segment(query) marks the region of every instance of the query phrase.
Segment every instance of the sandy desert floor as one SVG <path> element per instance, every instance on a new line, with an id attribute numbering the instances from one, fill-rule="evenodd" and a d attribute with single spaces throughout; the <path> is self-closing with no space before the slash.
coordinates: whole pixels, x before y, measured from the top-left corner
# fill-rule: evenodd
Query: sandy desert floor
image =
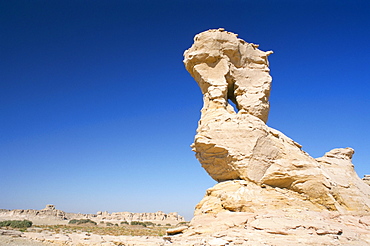
<path id="1" fill-rule="evenodd" d="M 19 246 L 41 246 L 52 245 L 50 244 L 44 243 L 31 240 L 23 238 L 18 238 L 20 237 L 15 238 L 10 236 L 0 236 L 0 245 Z"/>

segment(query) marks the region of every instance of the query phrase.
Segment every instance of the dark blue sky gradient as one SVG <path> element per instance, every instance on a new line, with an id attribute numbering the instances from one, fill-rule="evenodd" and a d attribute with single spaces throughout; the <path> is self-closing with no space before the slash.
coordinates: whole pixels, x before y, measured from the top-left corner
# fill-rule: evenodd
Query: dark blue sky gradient
<path id="1" fill-rule="evenodd" d="M 200 166 L 190 149 L 202 105 L 202 97 L 199 89 L 182 64 L 183 52 L 191 46 L 195 34 L 208 29 L 222 27 L 237 34 L 246 41 L 260 44 L 260 50 L 273 50 L 274 54 L 269 57 L 273 85 L 271 95 L 271 109 L 268 125 L 281 131 L 303 145 L 303 149 L 316 158 L 333 148 L 350 146 L 356 151 L 353 161 L 359 176 L 369 173 L 370 154 L 368 150 L 370 135 L 368 128 L 370 121 L 369 81 L 370 55 L 370 1 L 243 1 L 239 0 L 219 1 L 20 1 L 0 1 L 0 176 L 3 184 L 0 189 L 0 208 L 43 208 L 46 203 L 54 204 L 60 209 L 71 212 L 94 213 L 100 210 L 141 212 L 176 211 L 190 219 L 194 207 L 206 190 L 215 183 Z"/>

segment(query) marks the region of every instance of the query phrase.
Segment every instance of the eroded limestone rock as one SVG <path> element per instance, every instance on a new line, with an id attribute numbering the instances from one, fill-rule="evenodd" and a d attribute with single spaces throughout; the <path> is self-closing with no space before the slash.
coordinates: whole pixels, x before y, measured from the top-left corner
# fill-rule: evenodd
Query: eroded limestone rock
<path id="1" fill-rule="evenodd" d="M 337 211 L 341 213 L 350 212 L 360 214 L 370 214 L 370 189 L 356 174 L 351 161 L 354 150 L 350 148 L 334 149 L 316 160 L 302 150 L 300 145 L 280 132 L 267 126 L 271 80 L 267 57 L 272 53 L 259 50 L 257 45 L 245 42 L 232 33 L 220 29 L 206 31 L 195 36 L 193 45 L 184 54 L 184 65 L 197 82 L 201 89 L 204 103 L 193 146 L 197 158 L 212 178 L 221 183 L 208 190 L 206 196 L 197 206 L 195 214 L 217 213 L 223 210 L 239 212 L 284 209 L 305 209 L 315 211 Z M 236 106 L 236 112 L 231 105 L 232 101 Z"/>
<path id="2" fill-rule="evenodd" d="M 95 214 L 67 213 L 61 210 L 56 209 L 54 205 L 47 205 L 44 209 L 39 210 L 27 209 L 28 210 L 18 209 L 12 210 L 0 209 L 0 221 L 5 220 L 26 219 L 30 220 L 35 224 L 67 224 L 69 220 L 76 219 L 89 219 L 94 221 L 98 223 L 103 222 L 119 223 L 124 221 L 129 223 L 133 221 L 137 221 L 152 222 L 158 224 L 177 224 L 186 221 L 184 217 L 175 212 L 167 213 L 160 211 L 153 213 L 143 213 L 121 212 L 107 213 L 109 212 L 98 212 Z"/>
<path id="3" fill-rule="evenodd" d="M 207 112 L 222 109 L 233 112 L 233 108 L 229 106 L 228 99 L 234 103 L 241 114 L 248 113 L 253 115 L 266 122 L 269 110 L 269 98 L 271 83 L 271 77 L 269 74 L 268 62 L 267 58 L 273 51 L 265 52 L 258 49 L 258 45 L 246 42 L 238 38 L 236 34 L 219 29 L 201 33 L 195 36 L 193 46 L 184 53 L 185 59 L 184 61 L 186 68 L 195 79 L 200 87 L 204 96 L 204 101 L 203 114 Z"/>
<path id="4" fill-rule="evenodd" d="M 363 179 L 362 179 L 366 184 L 370 185 L 370 175 L 365 175 Z"/>

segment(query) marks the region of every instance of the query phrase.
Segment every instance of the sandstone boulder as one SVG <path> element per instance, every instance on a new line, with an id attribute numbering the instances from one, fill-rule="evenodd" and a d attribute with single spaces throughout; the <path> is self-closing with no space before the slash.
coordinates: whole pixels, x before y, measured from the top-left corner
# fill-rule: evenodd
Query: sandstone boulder
<path id="1" fill-rule="evenodd" d="M 188 226 L 180 226 L 182 227 L 171 228 L 166 230 L 167 235 L 172 235 L 177 234 L 182 232 L 188 228 Z"/>

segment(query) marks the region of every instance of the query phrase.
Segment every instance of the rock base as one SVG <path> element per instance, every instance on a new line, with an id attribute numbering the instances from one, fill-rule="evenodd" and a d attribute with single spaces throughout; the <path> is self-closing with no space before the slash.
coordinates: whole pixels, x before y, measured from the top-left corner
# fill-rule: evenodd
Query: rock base
<path id="1" fill-rule="evenodd" d="M 222 245 L 321 245 L 370 245 L 370 216 L 346 215 L 341 215 L 337 212 L 329 212 L 301 211 L 297 210 L 294 214 L 292 211 L 274 210 L 276 211 L 261 213 L 239 212 L 224 212 L 216 214 L 204 214 L 195 216 L 192 221 L 189 228 L 181 237 L 185 238 L 197 236 L 201 235 L 205 237 L 223 239 L 230 244 L 219 244 Z"/>

